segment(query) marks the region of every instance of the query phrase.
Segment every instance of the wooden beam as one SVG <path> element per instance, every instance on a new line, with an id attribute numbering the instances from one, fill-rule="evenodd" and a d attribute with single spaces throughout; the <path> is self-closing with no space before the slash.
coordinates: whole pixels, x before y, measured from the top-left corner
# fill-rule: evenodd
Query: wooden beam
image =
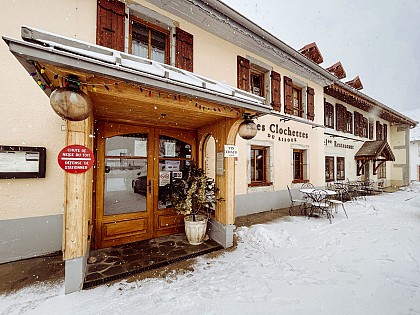
<path id="1" fill-rule="evenodd" d="M 64 221 L 63 238 L 63 259 L 67 260 L 84 256 L 88 250 L 89 236 L 89 225 L 92 221 L 92 194 L 93 168 L 84 173 L 75 174 L 65 172 L 65 183 Z M 80 122 L 75 122 L 67 121 L 67 137 L 66 141 L 67 145 L 77 144 L 85 146 L 89 148 L 93 151 L 93 137 L 88 136 L 93 134 L 93 117 Z"/>

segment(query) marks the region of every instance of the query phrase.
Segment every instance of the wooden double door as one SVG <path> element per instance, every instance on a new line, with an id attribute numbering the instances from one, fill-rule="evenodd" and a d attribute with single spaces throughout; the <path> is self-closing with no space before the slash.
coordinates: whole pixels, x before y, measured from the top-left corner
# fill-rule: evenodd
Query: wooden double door
<path id="1" fill-rule="evenodd" d="M 171 180 L 181 177 L 186 167 L 196 159 L 196 133 L 182 130 L 172 130 L 111 123 L 98 123 L 95 209 L 95 248 L 101 248 L 128 243 L 181 232 L 183 228 L 183 217 L 175 213 L 168 200 L 168 196 L 171 192 Z"/>

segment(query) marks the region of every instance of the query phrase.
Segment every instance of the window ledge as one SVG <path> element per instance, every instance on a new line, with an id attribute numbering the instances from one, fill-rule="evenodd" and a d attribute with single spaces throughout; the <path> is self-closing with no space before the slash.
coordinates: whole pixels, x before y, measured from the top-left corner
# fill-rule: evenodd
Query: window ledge
<path id="1" fill-rule="evenodd" d="M 293 180 L 292 183 L 307 183 L 310 181 L 308 180 Z"/>
<path id="2" fill-rule="evenodd" d="M 254 182 L 256 183 L 252 183 L 248 184 L 248 187 L 254 187 L 267 186 L 271 186 L 274 184 L 271 182 Z"/>

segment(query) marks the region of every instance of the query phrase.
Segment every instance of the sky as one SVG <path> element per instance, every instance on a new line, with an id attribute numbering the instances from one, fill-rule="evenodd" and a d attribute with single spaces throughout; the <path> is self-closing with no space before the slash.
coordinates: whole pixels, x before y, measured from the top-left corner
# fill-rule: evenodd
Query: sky
<path id="1" fill-rule="evenodd" d="M 326 68 L 340 60 L 348 76 L 341 81 L 347 82 L 359 75 L 364 88 L 361 92 L 394 109 L 403 113 L 410 113 L 416 108 L 420 108 L 420 0 L 321 0 L 317 1 L 299 0 L 287 1 L 257 0 L 221 0 L 226 4 L 246 17 L 293 48 L 297 50 L 315 41 L 325 61 L 319 66 Z"/>
<path id="2" fill-rule="evenodd" d="M 390 315 L 401 314 L 420 314 L 420 203 L 420 183 L 416 182 L 397 192 L 359 198 L 355 201 L 345 203 L 348 220 L 340 207 L 335 213 L 331 225 L 325 216 L 307 218 L 303 216 L 287 216 L 273 222 L 238 228 L 235 232 L 238 240 L 237 247 L 215 255 L 198 257 L 184 272 L 168 271 L 165 276 L 140 280 L 120 281 L 110 285 L 102 285 L 92 289 L 65 295 L 63 282 L 51 284 L 39 283 L 7 295 L 0 295 L 0 314 L 80 314 L 168 314 L 172 315 L 221 314 L 297 314 L 301 315 L 372 314 Z"/>

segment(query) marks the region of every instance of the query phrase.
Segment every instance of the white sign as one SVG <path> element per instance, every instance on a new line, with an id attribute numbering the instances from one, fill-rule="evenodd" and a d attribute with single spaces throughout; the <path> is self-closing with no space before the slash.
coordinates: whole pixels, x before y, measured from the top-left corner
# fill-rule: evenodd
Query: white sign
<path id="1" fill-rule="evenodd" d="M 180 167 L 180 161 L 176 161 L 166 160 L 165 163 L 165 170 L 168 171 L 179 171 Z"/>
<path id="2" fill-rule="evenodd" d="M 134 145 L 134 155 L 137 156 L 143 157 L 147 157 L 147 140 L 135 140 Z"/>
<path id="3" fill-rule="evenodd" d="M 224 145 L 224 157 L 238 157 L 238 147 L 234 145 Z"/>
<path id="4" fill-rule="evenodd" d="M 170 184 L 170 172 L 168 171 L 161 171 L 159 174 L 159 186 L 164 186 L 168 184 Z"/>
<path id="5" fill-rule="evenodd" d="M 177 179 L 182 179 L 182 175 L 183 175 L 181 171 L 175 171 L 177 172 L 172 172 L 172 178 Z"/>

